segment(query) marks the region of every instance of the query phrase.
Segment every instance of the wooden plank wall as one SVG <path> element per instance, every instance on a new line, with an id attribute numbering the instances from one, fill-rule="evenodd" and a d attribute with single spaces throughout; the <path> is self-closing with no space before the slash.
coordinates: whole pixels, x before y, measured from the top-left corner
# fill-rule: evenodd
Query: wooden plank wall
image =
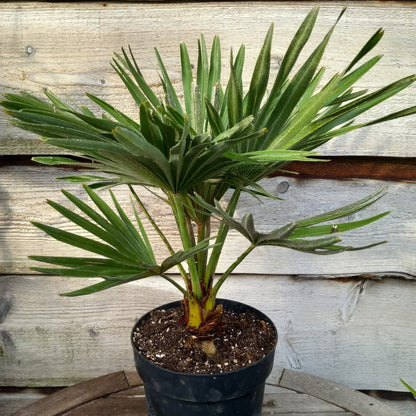
<path id="1" fill-rule="evenodd" d="M 272 229 L 275 224 L 346 203 L 384 186 L 389 192 L 368 214 L 390 210 L 390 215 L 372 226 L 348 236 L 347 241 L 356 244 L 388 239 L 389 243 L 364 252 L 353 252 L 335 257 L 317 257 L 276 249 L 261 249 L 254 253 L 223 288 L 222 296 L 247 302 L 269 314 L 276 323 L 280 336 L 276 366 L 296 369 L 361 389 L 403 390 L 399 376 L 416 386 L 416 328 L 415 275 L 416 226 L 415 215 L 416 189 L 416 116 L 376 126 L 340 139 L 321 150 L 334 161 L 326 164 L 297 166 L 300 176 L 278 176 L 264 181 L 264 186 L 286 200 L 271 204 L 245 199 L 238 212 L 253 211 L 262 230 Z M 64 202 L 59 190 L 64 184 L 54 179 L 70 171 L 40 166 L 30 162 L 30 155 L 54 153 L 37 138 L 16 129 L 0 114 L 0 386 L 61 386 L 133 366 L 128 334 L 134 321 L 151 307 L 179 298 L 174 289 L 157 279 L 151 279 L 85 298 L 68 299 L 59 297 L 59 293 L 80 287 L 81 281 L 42 276 L 32 273 L 27 256 L 32 254 L 73 253 L 69 249 L 52 241 L 31 226 L 30 221 L 42 221 L 71 228 L 43 202 L 47 198 Z M 199 3 L 97 2 L 1 2 L 0 10 L 0 94 L 25 90 L 38 93 L 45 87 L 80 104 L 86 104 L 85 91 L 92 92 L 134 116 L 136 111 L 109 64 L 113 52 L 131 44 L 147 78 L 160 87 L 152 47 L 157 45 L 174 78 L 178 81 L 178 43 L 186 41 L 194 58 L 198 34 L 203 32 L 209 41 L 215 33 L 221 36 L 225 52 L 245 42 L 247 49 L 247 67 L 252 68 L 256 53 L 270 23 L 275 22 L 273 53 L 274 71 L 297 27 L 314 2 L 203 2 Z M 371 89 L 416 72 L 416 4 L 412 2 L 331 2 L 319 2 L 321 11 L 312 45 L 323 36 L 346 3 L 348 8 L 329 46 L 325 61 L 329 74 L 343 68 L 366 40 L 381 26 L 386 30 L 385 38 L 375 52 L 385 54 L 383 61 L 360 85 Z M 414 104 L 416 87 L 411 87 L 373 112 L 373 116 Z M 162 227 L 174 238 L 169 212 L 158 204 L 150 194 L 144 194 L 146 203 L 155 208 Z M 233 233 L 221 264 L 222 270 L 246 241 Z M 118 191 L 122 203 L 128 208 L 129 200 L 125 190 Z M 79 185 L 64 185 L 68 190 L 82 196 Z"/>

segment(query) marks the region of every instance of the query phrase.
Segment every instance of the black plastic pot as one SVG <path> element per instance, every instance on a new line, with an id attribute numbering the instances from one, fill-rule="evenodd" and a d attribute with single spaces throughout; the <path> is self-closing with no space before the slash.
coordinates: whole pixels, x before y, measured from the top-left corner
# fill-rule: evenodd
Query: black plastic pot
<path id="1" fill-rule="evenodd" d="M 144 383 L 147 401 L 149 416 L 216 416 L 220 415 L 229 416 L 260 416 L 262 412 L 262 406 L 265 382 L 273 367 L 275 347 L 262 359 L 246 367 L 233 371 L 217 374 L 193 374 L 171 371 L 155 365 L 143 357 L 137 350 L 132 341 L 136 368 Z M 233 310 L 237 312 L 252 311 L 265 321 L 270 322 L 277 333 L 275 326 L 267 316 L 254 308 L 238 302 L 218 299 L 217 303 L 222 303 L 225 309 Z M 180 302 L 174 302 L 161 306 L 156 309 L 167 309 L 179 306 Z M 141 320 L 146 319 L 150 312 L 138 321 L 133 329 L 140 325 Z"/>

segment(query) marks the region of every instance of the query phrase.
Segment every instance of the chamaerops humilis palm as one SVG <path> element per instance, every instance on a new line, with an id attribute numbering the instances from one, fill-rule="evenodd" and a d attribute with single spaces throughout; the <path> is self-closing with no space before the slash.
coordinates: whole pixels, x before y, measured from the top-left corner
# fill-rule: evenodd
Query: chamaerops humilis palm
<path id="1" fill-rule="evenodd" d="M 230 56 L 228 81 L 223 85 L 221 80 L 222 56 L 219 37 L 214 37 L 209 54 L 204 36 L 199 38 L 196 72 L 193 68 L 185 43 L 180 45 L 181 87 L 177 92 L 157 49 L 155 51 L 164 93 L 162 99 L 146 81 L 130 48 L 115 55 L 112 64 L 138 108 L 138 117 L 133 119 L 96 96 L 87 93 L 90 100 L 105 113 L 98 118 L 88 107 L 75 108 L 45 89 L 45 100 L 26 93 L 6 94 L 2 105 L 18 127 L 39 134 L 46 143 L 65 149 L 77 157 L 39 157 L 34 159 L 40 163 L 81 167 L 90 173 L 68 176 L 68 180 L 84 182 L 90 205 L 64 189 L 64 195 L 72 205 L 67 207 L 52 201 L 47 202 L 68 220 L 90 234 L 86 236 L 38 223 L 34 224 L 55 239 L 91 253 L 85 257 L 31 256 L 35 260 L 54 266 L 33 268 L 43 273 L 84 278 L 100 277 L 103 281 L 64 295 L 70 296 L 85 295 L 158 274 L 183 292 L 186 322 L 189 328 L 202 330 L 219 312 L 215 302 L 218 291 L 226 279 L 253 249 L 259 246 L 272 245 L 315 254 L 332 254 L 364 248 L 341 245 L 339 234 L 374 222 L 387 213 L 359 220 L 340 222 L 339 220 L 366 208 L 384 195 L 383 189 L 358 201 L 323 214 L 279 226 L 268 234 L 257 231 L 251 213 L 238 220 L 233 217 L 241 194 L 247 192 L 258 198 L 272 198 L 258 182 L 272 173 L 283 169 L 290 161 L 318 161 L 313 150 L 336 137 L 360 128 L 416 113 L 415 106 L 363 123 L 356 123 L 356 117 L 406 88 L 416 80 L 413 74 L 372 92 L 354 88 L 355 84 L 378 63 L 380 56 L 364 59 L 383 37 L 383 30 L 377 30 L 347 66 L 324 82 L 324 68 L 319 64 L 337 23 L 299 66 L 298 59 L 312 32 L 318 13 L 315 7 L 306 17 L 293 38 L 275 76 L 270 71 L 273 24 L 269 28 L 255 65 L 248 88 L 243 82 L 245 46 Z M 181 251 L 175 250 L 140 197 L 138 185 L 152 191 L 171 208 L 182 245 Z M 248 241 L 248 246 L 225 271 L 217 274 L 216 270 L 224 242 L 230 229 L 240 232 Z M 129 218 L 111 191 L 113 206 L 105 202 L 94 189 L 114 186 L 127 185 L 132 197 L 134 218 Z M 143 224 L 144 220 L 150 223 L 169 251 L 169 257 L 160 262 L 156 258 Z M 173 269 L 179 271 L 184 284 L 167 273 Z M 211 226 L 213 216 L 220 221 L 217 229 Z"/>

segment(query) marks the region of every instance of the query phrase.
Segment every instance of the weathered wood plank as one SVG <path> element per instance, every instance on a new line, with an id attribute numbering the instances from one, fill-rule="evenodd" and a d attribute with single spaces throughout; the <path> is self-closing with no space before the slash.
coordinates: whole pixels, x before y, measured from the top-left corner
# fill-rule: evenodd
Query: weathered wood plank
<path id="1" fill-rule="evenodd" d="M 416 266 L 413 255 L 416 238 L 416 225 L 414 221 L 414 198 L 416 183 L 409 183 L 359 180 L 351 181 L 312 180 L 280 177 L 266 179 L 262 183 L 269 192 L 286 200 L 282 201 L 267 200 L 262 204 L 252 197 L 243 197 L 237 214 L 242 216 L 244 212 L 253 212 L 257 227 L 263 231 L 270 231 L 280 225 L 344 205 L 367 195 L 383 186 L 387 187 L 388 193 L 384 198 L 361 214 L 361 218 L 386 211 L 393 211 L 390 215 L 366 228 L 352 232 L 345 240 L 346 244 L 362 245 L 387 239 L 388 243 L 368 250 L 344 253 L 336 257 L 316 256 L 275 247 L 261 247 L 248 257 L 238 271 L 242 273 L 271 274 L 335 275 L 356 274 L 394 274 L 408 276 L 416 276 Z M 53 179 L 70 174 L 67 170 L 40 166 L 3 166 L 0 170 L 0 273 L 28 273 L 28 267 L 35 264 L 27 259 L 27 255 L 72 255 L 80 252 L 48 237 L 32 225 L 31 221 L 43 222 L 72 231 L 77 227 L 68 225 L 55 210 L 45 203 L 46 198 L 64 204 L 68 202 L 59 190 L 64 187 L 81 198 L 86 198 L 81 186 Z M 179 249 L 180 245 L 169 209 L 150 193 L 142 192 L 145 203 L 149 206 L 173 245 Z M 246 239 L 236 232 L 231 232 L 219 269 L 224 270 L 247 245 Z M 132 214 L 128 190 L 119 188 L 116 192 L 123 206 Z M 153 230 L 148 230 L 159 258 L 167 251 Z M 102 195 L 109 201 L 108 191 L 103 191 Z"/>
<path id="2" fill-rule="evenodd" d="M 283 392 L 272 394 L 265 394 L 263 410 L 263 415 L 274 414 L 287 414 L 294 413 L 294 409 L 296 409 L 296 414 L 300 413 L 311 414 L 322 414 L 326 415 L 328 413 L 342 414 L 344 416 L 346 412 L 335 405 L 305 394 L 293 394 L 288 390 L 283 390 Z"/>
<path id="3" fill-rule="evenodd" d="M 3 416 L 10 416 L 25 407 L 37 401 L 42 399 L 52 392 L 45 393 L 45 389 L 37 388 L 39 389 L 19 388 L 2 388 L 0 391 L 0 414 Z"/>
<path id="4" fill-rule="evenodd" d="M 410 393 L 400 392 L 390 392 L 386 391 L 370 392 L 364 392 L 379 401 L 395 409 L 405 416 L 414 416 L 416 413 L 416 399 Z"/>
<path id="5" fill-rule="evenodd" d="M 271 22 L 276 23 L 273 57 L 273 71 L 277 69 L 281 58 L 298 26 L 314 2 L 272 2 L 215 2 L 159 4 L 139 3 L 84 2 L 80 3 L 18 2 L 2 3 L 0 7 L 0 22 L 2 35 L 0 39 L 0 93 L 23 90 L 39 93 L 42 88 L 50 88 L 60 95 L 70 97 L 78 104 L 86 104 L 85 91 L 92 92 L 135 117 L 136 111 L 109 64 L 114 51 L 131 44 L 143 68 L 144 75 L 155 86 L 160 84 L 153 51 L 153 46 L 158 46 L 175 81 L 180 77 L 178 44 L 186 41 L 194 60 L 196 55 L 196 38 L 203 32 L 209 42 L 216 33 L 221 36 L 224 52 L 243 43 L 247 46 L 248 71 L 244 75 L 248 84 L 258 49 Z M 416 71 L 416 54 L 413 46 L 416 38 L 416 4 L 412 2 L 362 2 L 349 2 L 347 12 L 340 23 L 329 47 L 324 63 L 331 74 L 344 68 L 368 38 L 382 25 L 388 34 L 374 53 L 382 53 L 386 56 L 370 75 L 362 81 L 360 87 L 374 89 Z M 416 130 L 416 116 L 378 126 L 370 127 L 327 145 L 323 153 L 337 155 L 350 155 L 416 156 L 416 149 L 412 132 Z M 56 151 L 47 148 L 39 140 L 12 127 L 0 116 L 0 154 L 29 154 Z M 311 44 L 317 44 L 346 3 L 342 1 L 318 2 L 322 9 L 315 35 L 311 39 Z M 371 112 L 375 116 L 413 104 L 416 93 L 416 85 Z M 182 22 L 193 22 L 189 26 Z"/>
<path id="6" fill-rule="evenodd" d="M 130 398 L 102 398 L 85 404 L 67 412 L 61 414 L 60 416 L 114 416 L 115 414 L 118 416 L 148 416 L 145 399 L 141 398 L 128 397 Z"/>
<path id="7" fill-rule="evenodd" d="M 276 324 L 279 334 L 276 362 L 277 367 L 290 368 L 345 384 L 358 389 L 404 390 L 399 376 L 413 383 L 416 364 L 416 352 L 411 340 L 416 339 L 414 289 L 414 282 L 398 279 L 362 282 L 354 280 L 298 279 L 286 276 L 255 276 L 241 275 L 230 278 L 223 288 L 220 296 L 245 302 L 264 311 Z M 3 276 L 0 280 L 1 299 L 10 299 L 10 309 L 0 326 L 0 384 L 6 386 L 58 386 L 67 385 L 133 366 L 133 359 L 129 338 L 134 321 L 144 313 L 160 304 L 178 299 L 180 295 L 174 288 L 156 277 L 122 286 L 85 298 L 61 298 L 58 293 L 75 289 L 81 285 L 79 280 L 40 276 Z"/>
<path id="8" fill-rule="evenodd" d="M 49 416 L 55 416 L 68 410 L 77 407 L 82 404 L 116 391 L 124 390 L 130 387 L 123 371 L 110 374 L 80 383 L 70 388 L 61 390 L 36 402 L 29 406 L 17 412 L 14 416 L 32 416 L 36 415 Z"/>
<path id="9" fill-rule="evenodd" d="M 361 416 L 401 416 L 400 413 L 387 406 L 382 403 L 375 400 L 364 394 L 344 386 L 336 384 L 327 380 L 318 378 L 288 370 L 284 372 L 280 381 L 279 386 L 300 392 L 305 393 L 324 400 L 330 403 L 335 403 L 346 410 L 349 410 Z"/>

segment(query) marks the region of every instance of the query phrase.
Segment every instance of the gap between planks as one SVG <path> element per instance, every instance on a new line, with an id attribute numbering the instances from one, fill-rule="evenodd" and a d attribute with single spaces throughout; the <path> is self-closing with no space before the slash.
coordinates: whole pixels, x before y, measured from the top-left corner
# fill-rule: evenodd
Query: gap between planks
<path id="1" fill-rule="evenodd" d="M 416 182 L 416 158 L 377 157 L 365 156 L 333 156 L 327 157 L 320 157 L 323 161 L 322 163 L 312 162 L 291 162 L 285 167 L 285 171 L 278 171 L 269 177 L 289 177 L 303 179 L 331 179 L 340 180 L 363 179 L 392 181 L 407 182 Z M 41 165 L 31 160 L 32 156 L 23 155 L 17 156 L 0 156 L 0 167 L 13 166 L 36 166 L 41 167 Z M 63 169 L 73 171 L 74 167 L 68 167 L 62 166 Z"/>

